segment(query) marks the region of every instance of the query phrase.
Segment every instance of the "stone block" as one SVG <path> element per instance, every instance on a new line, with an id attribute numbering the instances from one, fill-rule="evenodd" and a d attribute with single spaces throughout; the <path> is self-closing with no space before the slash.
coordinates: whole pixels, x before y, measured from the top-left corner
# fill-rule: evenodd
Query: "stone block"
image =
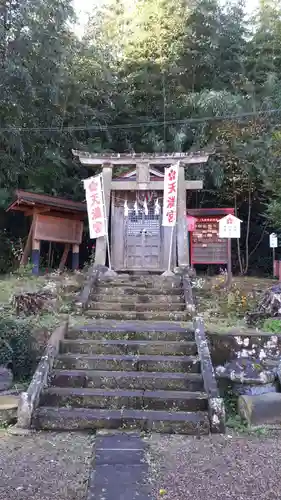
<path id="1" fill-rule="evenodd" d="M 7 424 L 9 424 L 15 420 L 17 416 L 17 411 L 19 399 L 19 397 L 10 395 L 0 395 L 0 425 Z"/>
<path id="2" fill-rule="evenodd" d="M 266 394 L 250 396 L 244 395 L 239 397 L 238 402 L 238 408 L 240 416 L 246 420 L 249 425 L 281 424 L 281 393 L 268 393 Z"/>

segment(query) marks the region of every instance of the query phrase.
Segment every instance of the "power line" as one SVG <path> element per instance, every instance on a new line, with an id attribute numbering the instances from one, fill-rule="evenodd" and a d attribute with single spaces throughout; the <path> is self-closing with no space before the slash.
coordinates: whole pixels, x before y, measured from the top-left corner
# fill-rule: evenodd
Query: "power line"
<path id="1" fill-rule="evenodd" d="M 263 111 L 250 112 L 232 115 L 226 115 L 192 118 L 188 118 L 180 120 L 153 121 L 147 122 L 110 125 L 101 125 L 79 126 L 44 127 L 0 127 L 0 132 L 10 132 L 15 131 L 19 132 L 32 131 L 41 132 L 84 131 L 90 130 L 95 131 L 105 131 L 111 129 L 129 129 L 155 126 L 172 125 L 183 125 L 191 123 L 201 123 L 214 121 L 224 121 L 266 115 L 271 114 L 269 115 L 275 114 L 281 111 L 281 108 L 277 108 Z"/>

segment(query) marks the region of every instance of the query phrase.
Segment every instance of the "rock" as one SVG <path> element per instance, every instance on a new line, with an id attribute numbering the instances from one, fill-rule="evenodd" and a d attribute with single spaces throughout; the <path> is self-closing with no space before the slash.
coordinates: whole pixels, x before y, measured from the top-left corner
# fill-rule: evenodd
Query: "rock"
<path id="1" fill-rule="evenodd" d="M 227 363 L 223 366 L 218 366 L 216 369 L 216 374 L 219 378 L 228 379 L 233 382 L 241 383 L 249 385 L 259 385 L 266 384 L 274 382 L 276 376 L 274 370 L 267 370 L 263 365 L 259 359 L 243 358 L 241 357 L 237 359 Z"/>
<path id="2" fill-rule="evenodd" d="M 240 416 L 246 420 L 249 425 L 281 424 L 281 393 L 268 393 L 266 394 L 250 396 L 245 395 L 238 397 L 238 409 Z"/>
<path id="3" fill-rule="evenodd" d="M 190 278 L 195 278 L 196 276 L 196 270 L 193 268 L 189 266 L 183 266 L 179 267 L 175 267 L 174 270 L 174 274 L 182 276 L 186 276 Z"/>
<path id="4" fill-rule="evenodd" d="M 0 367 L 0 392 L 3 391 L 10 389 L 13 384 L 13 376 L 12 371 L 5 367 L 1 366 Z"/>
<path id="5" fill-rule="evenodd" d="M 235 383 L 233 387 L 233 390 L 234 394 L 239 395 L 247 395 L 251 396 L 258 395 L 262 395 L 262 394 L 278 392 L 277 382 L 275 383 L 276 382 L 272 383 L 271 383 L 259 385 L 251 384 L 253 385 L 248 385 Z"/>

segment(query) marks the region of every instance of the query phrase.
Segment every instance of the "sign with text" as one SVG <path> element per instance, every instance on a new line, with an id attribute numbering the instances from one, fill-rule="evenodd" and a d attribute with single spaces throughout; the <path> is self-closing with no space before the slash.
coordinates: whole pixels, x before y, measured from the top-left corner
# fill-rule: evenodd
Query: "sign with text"
<path id="1" fill-rule="evenodd" d="M 84 180 L 84 187 L 86 194 L 86 198 L 88 217 L 90 238 L 93 239 L 101 237 L 106 235 L 106 226 L 104 204 L 104 200 L 102 178 L 102 174 L 98 175 Z"/>
<path id="2" fill-rule="evenodd" d="M 191 264 L 227 264 L 228 252 L 227 240 L 219 238 L 219 222 L 222 218 L 219 216 L 197 216 L 195 228 L 191 235 Z"/>
<path id="3" fill-rule="evenodd" d="M 241 232 L 241 220 L 234 216 L 230 214 L 220 219 L 219 224 L 219 238 L 240 238 Z"/>
<path id="4" fill-rule="evenodd" d="M 278 237 L 276 233 L 271 233 L 269 237 L 270 247 L 271 248 L 277 248 L 278 246 Z"/>
<path id="5" fill-rule="evenodd" d="M 163 218 L 162 225 L 165 226 L 172 227 L 176 224 L 177 216 L 177 201 L 178 181 L 178 177 L 179 165 L 178 163 L 165 169 L 164 186 L 163 211 Z"/>

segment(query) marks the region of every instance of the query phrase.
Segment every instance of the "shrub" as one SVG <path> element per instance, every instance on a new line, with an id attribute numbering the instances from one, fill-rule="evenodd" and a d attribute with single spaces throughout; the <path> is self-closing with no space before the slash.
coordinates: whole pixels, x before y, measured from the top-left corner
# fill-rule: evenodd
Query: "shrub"
<path id="1" fill-rule="evenodd" d="M 281 332 L 281 320 L 269 318 L 264 321 L 262 330 L 266 332 L 271 332 L 275 334 L 280 334 Z"/>
<path id="2" fill-rule="evenodd" d="M 37 353 L 30 326 L 25 321 L 12 318 L 0 318 L 0 365 L 6 365 L 11 363 L 13 372 L 16 379 L 25 379 L 31 376 L 33 373 L 37 363 Z"/>

